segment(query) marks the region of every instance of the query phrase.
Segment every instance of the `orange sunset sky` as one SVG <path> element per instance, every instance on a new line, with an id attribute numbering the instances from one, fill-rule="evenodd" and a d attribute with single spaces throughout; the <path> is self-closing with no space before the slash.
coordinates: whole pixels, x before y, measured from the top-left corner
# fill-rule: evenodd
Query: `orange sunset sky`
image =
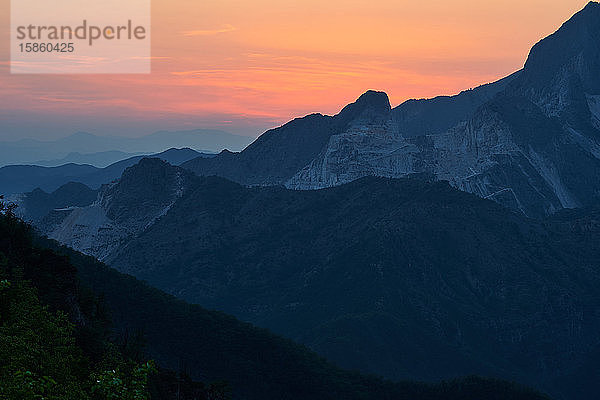
<path id="1" fill-rule="evenodd" d="M 521 68 L 532 45 L 555 30 L 574 13 L 585 6 L 588 0 L 503 0 L 499 1 L 447 0 L 414 1 L 410 0 L 152 0 L 152 74 L 145 75 L 9 75 L 9 54 L 10 0 L 0 0 L 1 41 L 0 48 L 0 140 L 15 140 L 28 137 L 51 139 L 82 131 L 98 134 L 137 136 L 162 129 L 174 130 L 214 128 L 255 137 L 267 129 L 312 112 L 333 114 L 368 89 L 385 90 L 394 106 L 407 99 L 448 95 L 503 77 Z"/>

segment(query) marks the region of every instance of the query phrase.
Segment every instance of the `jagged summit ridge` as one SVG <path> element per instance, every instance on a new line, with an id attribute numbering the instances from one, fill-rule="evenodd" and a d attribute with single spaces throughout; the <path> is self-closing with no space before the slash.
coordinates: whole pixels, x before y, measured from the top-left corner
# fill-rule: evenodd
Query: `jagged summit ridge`
<path id="1" fill-rule="evenodd" d="M 421 173 L 451 182 L 455 187 L 501 203 L 531 216 L 541 216 L 558 210 L 592 204 L 598 197 L 600 165 L 600 131 L 600 99 L 596 94 L 600 72 L 600 5 L 592 2 L 561 27 L 557 32 L 534 47 L 524 70 L 486 88 L 478 88 L 479 99 L 467 92 L 451 98 L 439 98 L 418 102 L 408 102 L 394 109 L 392 122 L 387 127 L 387 134 L 378 134 L 387 140 L 373 140 L 373 136 L 365 135 L 361 138 L 348 132 L 332 137 L 327 149 L 285 184 L 293 189 L 313 189 L 341 184 L 366 175 L 397 177 Z M 465 119 L 443 131 L 440 127 L 452 120 L 445 115 L 462 113 Z M 439 125 L 429 123 L 423 115 L 435 120 L 437 114 L 442 116 Z M 410 133 L 419 129 L 421 123 L 421 134 Z"/>
<path id="2" fill-rule="evenodd" d="M 320 115 L 297 120 L 266 133 L 241 153 L 185 165 L 199 175 L 219 175 L 247 185 L 284 185 L 291 189 L 308 190 L 336 186 L 365 176 L 402 177 L 414 175 L 448 181 L 455 187 L 498 202 L 531 217 L 545 216 L 561 209 L 591 205 L 600 200 L 600 44 L 600 4 L 591 2 L 553 34 L 534 46 L 523 70 L 498 81 L 455 96 L 405 102 L 392 110 L 385 92 L 368 91 L 334 117 Z"/>
<path id="3" fill-rule="evenodd" d="M 347 107 L 352 107 L 352 106 L 363 109 L 371 109 L 375 111 L 382 112 L 389 112 L 391 108 L 390 102 L 387 94 L 382 91 L 369 90 L 358 98 L 356 102 Z"/>

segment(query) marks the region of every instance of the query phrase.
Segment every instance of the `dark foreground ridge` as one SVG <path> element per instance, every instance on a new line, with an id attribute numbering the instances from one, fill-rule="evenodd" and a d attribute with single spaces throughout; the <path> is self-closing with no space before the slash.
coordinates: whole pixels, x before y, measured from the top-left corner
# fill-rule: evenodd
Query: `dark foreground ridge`
<path id="1" fill-rule="evenodd" d="M 46 375 L 42 382 L 56 382 L 59 386 L 53 392 L 65 399 L 86 399 L 90 383 L 80 371 L 93 369 L 93 360 L 101 360 L 108 344 L 105 339 L 108 319 L 102 315 L 105 306 L 112 315 L 112 334 L 143 333 L 147 353 L 163 366 L 186 370 L 195 378 L 203 381 L 224 380 L 228 382 L 236 399 L 359 399 L 393 399 L 444 400 L 472 398 L 528 400 L 547 399 L 529 390 L 504 382 L 473 377 L 436 385 L 412 383 L 392 383 L 339 370 L 301 346 L 225 315 L 185 303 L 111 269 L 95 260 L 41 238 L 33 246 L 30 228 L 12 217 L 0 214 L 0 308 L 2 315 L 0 322 L 0 354 L 4 362 L 0 367 L 0 395 L 9 390 L 20 390 L 18 382 L 15 387 L 4 385 L 13 382 L 16 371 L 29 371 L 34 380 Z M 11 296 L 17 293 L 29 293 L 32 299 L 20 304 L 22 308 L 40 301 L 49 307 L 48 311 L 38 311 L 36 325 L 49 327 L 34 334 L 49 347 L 40 344 L 38 360 L 33 362 L 14 352 L 12 345 L 29 322 L 28 314 L 21 314 L 20 308 L 13 308 Z M 51 347 L 59 335 L 69 335 L 67 326 L 63 332 L 53 330 L 53 315 L 58 310 L 65 312 L 75 325 L 74 338 L 67 347 Z M 175 399 L 176 394 L 164 388 L 178 386 L 161 376 L 150 379 L 152 399 Z M 227 397 L 208 397 L 210 392 L 195 388 L 195 399 L 223 399 Z M 76 356 L 83 368 L 73 371 L 74 364 L 64 361 Z M 15 324 L 20 324 L 22 331 L 14 330 Z M 32 292 L 26 289 L 28 284 L 36 289 Z M 96 391 L 93 399 L 102 399 Z M 62 355 L 62 360 L 50 358 Z"/>

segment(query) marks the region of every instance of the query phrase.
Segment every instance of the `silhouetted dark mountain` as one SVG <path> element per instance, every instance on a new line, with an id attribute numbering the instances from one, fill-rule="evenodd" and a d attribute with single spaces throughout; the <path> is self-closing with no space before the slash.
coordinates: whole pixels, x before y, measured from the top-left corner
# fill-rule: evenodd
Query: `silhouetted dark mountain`
<path id="1" fill-rule="evenodd" d="M 337 115 L 333 117 L 315 114 L 302 118 L 298 118 L 279 128 L 268 131 L 240 153 L 224 152 L 210 160 L 198 158 L 185 163 L 185 167 L 201 175 L 219 175 L 235 181 L 250 185 L 282 185 L 298 171 L 316 157 L 324 146 L 328 143 L 331 137 L 344 131 L 352 121 L 359 119 L 379 119 L 390 113 L 390 105 L 386 94 L 379 92 L 369 91 L 362 96 L 354 103 L 347 106 Z"/>
<path id="2" fill-rule="evenodd" d="M 58 208 L 77 207 L 84 207 L 93 203 L 97 198 L 98 190 L 94 190 L 80 183 L 75 183 L 71 182 L 64 185 L 50 194 L 45 192 L 40 189 L 36 189 L 25 196 L 21 205 L 21 211 L 29 219 L 33 221 L 38 221 L 49 214 L 53 210 Z"/>
<path id="3" fill-rule="evenodd" d="M 443 400 L 471 398 L 502 399 L 541 399 L 545 397 L 523 388 L 500 381 L 477 378 L 461 379 L 439 385 L 427 385 L 405 382 L 397 384 L 340 370 L 301 346 L 263 330 L 241 322 L 222 313 L 207 311 L 201 307 L 185 303 L 88 258 L 75 254 L 70 257 L 78 268 L 82 281 L 103 295 L 118 329 L 137 330 L 144 332 L 149 353 L 163 365 L 175 369 L 183 365 L 194 378 L 205 381 L 227 381 L 234 391 L 234 398 L 247 399 L 330 399 L 333 392 L 338 397 L 346 399 L 397 399 L 401 398 Z"/>
<path id="4" fill-rule="evenodd" d="M 0 204 L 0 308 L 2 315 L 0 322 L 1 385 L 0 396 L 9 399 L 40 397 L 74 399 L 101 398 L 97 384 L 105 381 L 106 368 L 110 370 L 105 386 L 114 398 L 144 395 L 143 389 L 133 383 L 142 379 L 136 365 L 146 351 L 161 364 L 161 371 L 150 378 L 150 400 L 225 399 L 222 391 L 194 382 L 163 369 L 171 365 L 175 371 L 184 369 L 198 379 L 226 381 L 236 399 L 330 399 L 332 395 L 346 399 L 387 399 L 446 400 L 484 397 L 488 399 L 543 400 L 547 397 L 507 382 L 473 377 L 435 385 L 408 382 L 394 383 L 337 369 L 303 347 L 220 313 L 187 304 L 107 267 L 93 259 L 44 239 L 34 237 L 27 226 L 4 212 L 4 204 Z M 61 311 L 73 322 L 74 330 L 57 311 Z M 118 340 L 110 341 L 110 331 Z M 146 349 L 139 347 L 145 341 Z M 112 314 L 112 327 L 108 314 Z"/>
<path id="5" fill-rule="evenodd" d="M 158 160 L 147 159 L 128 170 L 119 184 L 105 188 L 105 203 L 73 211 L 51 235 L 183 299 L 226 312 L 299 341 L 344 367 L 385 375 L 389 378 L 437 380 L 475 373 L 513 379 L 574 400 L 572 386 L 565 384 L 576 370 L 589 362 L 589 349 L 598 345 L 599 316 L 593 311 L 600 305 L 598 260 L 600 256 L 599 229 L 577 230 L 573 219 L 538 222 L 527 219 L 492 202 L 452 189 L 447 183 L 377 178 L 366 178 L 339 187 L 316 191 L 295 191 L 277 187 L 247 188 L 217 177 L 197 178 Z M 181 193 L 144 212 L 155 197 L 153 187 L 162 187 L 161 193 Z M 117 209 L 135 217 L 116 218 L 110 211 Z M 590 390 L 597 390 L 596 383 L 588 383 Z"/>
<path id="6" fill-rule="evenodd" d="M 600 12 L 600 3 L 591 1 L 586 7 L 563 25 L 559 31 L 537 43 L 532 49 L 525 65 L 525 69 L 521 84 L 533 87 L 537 90 L 543 90 L 555 85 L 574 79 L 581 85 L 580 89 L 585 93 L 592 94 L 600 93 L 600 48 L 596 45 L 600 39 L 600 23 L 598 19 Z"/>
<path id="7" fill-rule="evenodd" d="M 362 117 L 344 111 L 335 117 L 312 117 L 310 125 L 290 124 L 266 133 L 242 153 L 221 155 L 211 160 L 193 160 L 183 165 L 201 176 L 218 175 L 246 185 L 282 185 L 295 189 L 319 189 L 343 184 L 365 176 L 400 177 L 421 175 L 449 181 L 454 187 L 498 202 L 531 217 L 542 217 L 564 208 L 585 207 L 599 202 L 600 181 L 600 51 L 597 45 L 600 34 L 600 4 L 591 2 L 552 35 L 534 46 L 523 70 L 497 82 L 451 97 L 409 101 L 390 111 L 381 105 L 379 115 L 366 114 Z M 316 131 L 322 133 L 306 153 L 302 142 L 312 137 Z M 283 159 L 297 153 L 302 154 L 291 163 Z M 342 119 L 343 123 L 332 129 L 330 123 Z"/>
<path id="8" fill-rule="evenodd" d="M 52 192 L 61 186 L 69 182 L 84 180 L 80 177 L 91 176 L 98 172 L 98 168 L 88 165 L 67 164 L 59 167 L 19 166 L 8 166 L 0 168 L 0 191 L 6 195 L 22 193 L 39 188 L 48 192 Z"/>
<path id="9" fill-rule="evenodd" d="M 490 100 L 505 89 L 508 84 L 518 77 L 521 71 L 520 71 L 496 82 L 480 86 L 471 90 L 464 91 L 454 96 L 441 96 L 430 99 L 408 100 L 393 109 L 393 115 L 399 126 L 399 133 L 404 137 L 411 137 L 436 134 L 441 134 L 462 122 L 470 119 L 480 106 Z"/>
<path id="10" fill-rule="evenodd" d="M 315 159 L 323 149 L 327 147 L 331 137 L 340 134 L 361 122 L 360 113 L 363 108 L 379 109 L 371 113 L 375 123 L 379 113 L 379 123 L 387 122 L 387 127 L 379 127 L 383 130 L 390 127 L 399 129 L 401 134 L 407 137 L 420 136 L 425 132 L 429 134 L 439 134 L 472 117 L 476 109 L 502 91 L 520 73 L 516 73 L 497 82 L 466 91 L 454 96 L 443 96 L 425 100 L 410 100 L 391 110 L 387 96 L 380 92 L 369 91 L 359 98 L 356 103 L 347 106 L 337 115 L 333 117 L 316 114 L 297 119 L 281 127 L 267 132 L 239 154 L 226 151 L 211 160 L 197 158 L 182 165 L 202 176 L 218 175 L 246 185 L 284 185 L 305 166 Z M 370 115 L 368 110 L 364 116 Z"/>
<path id="11" fill-rule="evenodd" d="M 8 166 L 0 168 L 0 192 L 7 194 L 25 193 L 35 189 L 40 189 L 47 192 L 52 192 L 67 183 L 72 182 L 82 183 L 93 189 L 97 189 L 102 185 L 118 179 L 126 168 L 136 164 L 144 157 L 152 157 L 161 159 L 175 165 L 179 165 L 197 157 L 213 157 L 213 154 L 202 154 L 187 148 L 182 149 L 171 149 L 161 153 L 149 156 L 136 156 L 115 163 L 103 168 L 98 168 L 88 165 L 69 164 L 57 167 L 46 167 L 23 165 Z"/>

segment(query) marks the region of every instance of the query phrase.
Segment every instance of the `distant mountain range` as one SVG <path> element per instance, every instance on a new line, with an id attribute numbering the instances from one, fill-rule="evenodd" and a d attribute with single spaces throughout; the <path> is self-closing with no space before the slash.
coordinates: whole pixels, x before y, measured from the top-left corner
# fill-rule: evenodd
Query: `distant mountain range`
<path id="1" fill-rule="evenodd" d="M 107 166 L 122 160 L 144 154 L 140 153 L 127 153 L 119 151 L 107 151 L 101 152 L 84 154 L 76 152 L 69 153 L 63 158 L 51 160 L 42 160 L 29 163 L 28 164 L 36 166 L 53 167 L 61 166 L 67 164 L 86 164 L 101 168 L 107 167 Z"/>
<path id="2" fill-rule="evenodd" d="M 43 141 L 28 139 L 11 142 L 0 142 L 0 166 L 28 164 L 46 166 L 56 166 L 63 159 L 68 162 L 91 164 L 101 167 L 126 158 L 133 155 L 159 153 L 171 148 L 190 148 L 200 152 L 217 153 L 225 149 L 239 151 L 245 148 L 253 139 L 249 137 L 236 135 L 216 130 L 192 130 L 188 131 L 161 131 L 143 137 L 135 138 L 100 136 L 82 132 L 54 141 Z M 114 159 L 118 153 L 125 153 L 123 158 Z"/>
<path id="3" fill-rule="evenodd" d="M 183 165 L 199 175 L 218 175 L 246 185 L 283 185 L 295 189 L 316 189 L 340 185 L 365 176 L 400 177 L 420 175 L 450 182 L 454 187 L 491 199 L 531 217 L 545 216 L 564 208 L 585 207 L 600 201 L 600 45 L 600 4 L 591 2 L 554 33 L 533 47 L 523 70 L 497 82 L 451 97 L 441 97 L 429 100 L 411 100 L 391 109 L 386 93 L 369 91 L 334 117 L 316 114 L 295 120 L 279 128 L 267 132 L 241 153 L 224 152 L 213 159 L 198 159 Z"/>
<path id="4" fill-rule="evenodd" d="M 125 169 L 137 163 L 146 156 L 135 156 L 115 163 L 103 168 L 98 168 L 90 165 L 68 164 L 55 167 L 47 167 L 24 165 L 5 166 L 0 168 L 0 193 L 11 195 L 23 193 L 38 189 L 48 192 L 52 192 L 68 182 L 82 183 L 93 189 L 97 189 L 103 184 L 108 183 L 119 178 Z M 171 149 L 161 153 L 148 156 L 162 159 L 174 165 L 180 165 L 189 160 L 199 157 L 213 157 L 213 154 L 205 154 L 189 149 Z"/>

